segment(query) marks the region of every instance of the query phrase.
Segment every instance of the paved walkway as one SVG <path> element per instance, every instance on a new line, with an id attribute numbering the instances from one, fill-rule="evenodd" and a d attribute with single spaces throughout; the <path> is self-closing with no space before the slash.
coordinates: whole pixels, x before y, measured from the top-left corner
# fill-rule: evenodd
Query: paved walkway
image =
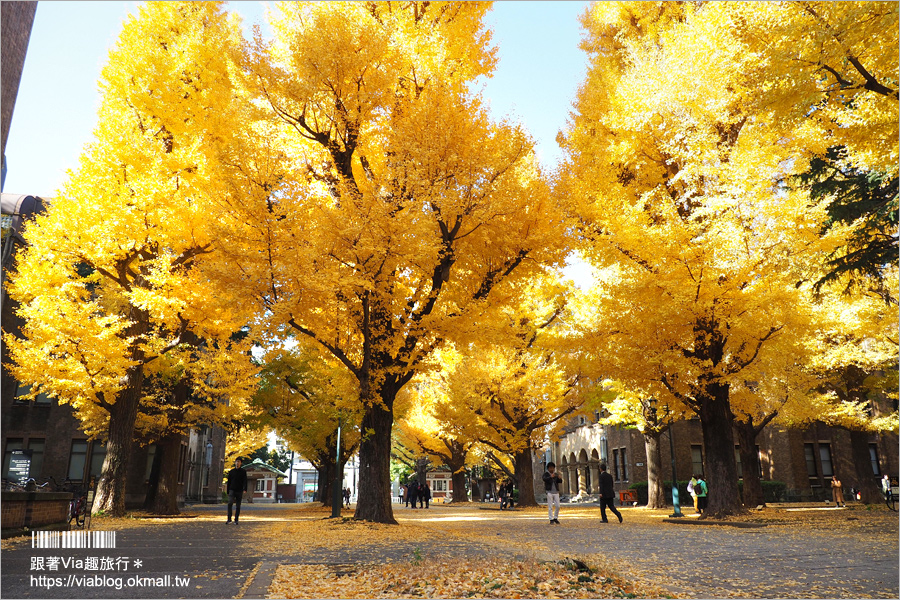
<path id="1" fill-rule="evenodd" d="M 669 524 L 641 509 L 624 509 L 625 523 L 600 524 L 595 508 L 563 506 L 560 525 L 549 525 L 542 511 L 527 510 L 506 512 L 469 507 L 435 506 L 428 510 L 394 509 L 402 528 L 322 521 L 323 514 L 300 511 L 296 505 L 245 506 L 240 526 L 222 523 L 223 507 L 196 507 L 198 518 L 134 523 L 117 532 L 117 549 L 73 550 L 33 549 L 25 543 L 3 551 L 0 595 L 4 598 L 262 598 L 278 564 L 352 565 L 357 563 L 407 561 L 415 554 L 431 561 L 448 557 L 509 556 L 510 560 L 529 556 L 537 558 L 586 557 L 628 576 L 643 578 L 679 594 L 705 598 L 726 597 L 777 598 L 898 598 L 898 523 L 896 513 L 856 510 L 811 515 L 810 520 L 751 529 Z M 49 557 L 106 557 L 129 559 L 128 571 L 90 571 L 70 565 L 47 570 Z M 163 586 L 137 585 L 136 576 L 152 579 Z M 44 558 L 44 570 L 33 569 L 39 556 Z"/>
<path id="2" fill-rule="evenodd" d="M 491 518 L 478 521 L 478 541 L 503 547 L 509 544 L 528 547 L 538 557 L 590 557 L 595 563 L 604 561 L 621 573 L 649 580 L 679 594 L 702 598 L 733 597 L 768 598 L 898 598 L 898 514 L 885 511 L 847 510 L 810 510 L 794 521 L 779 523 L 777 510 L 769 520 L 773 522 L 762 528 L 745 528 L 662 523 L 663 513 L 651 517 L 645 509 L 620 509 L 626 521 L 621 525 L 610 515 L 611 523 L 601 523 L 598 510 L 563 506 L 559 526 L 548 525 L 546 514 L 534 511 L 524 514 L 490 512 Z M 472 512 L 448 509 L 438 522 L 418 514 L 407 517 L 424 525 L 459 533 L 471 529 Z"/>

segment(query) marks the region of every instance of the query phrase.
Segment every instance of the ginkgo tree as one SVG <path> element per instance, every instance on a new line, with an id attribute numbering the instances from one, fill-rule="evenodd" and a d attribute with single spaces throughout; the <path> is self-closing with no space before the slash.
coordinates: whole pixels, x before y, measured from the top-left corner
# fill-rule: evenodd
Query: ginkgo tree
<path id="1" fill-rule="evenodd" d="M 814 405 L 814 416 L 807 417 L 807 422 L 814 419 L 848 430 L 850 437 L 851 459 L 857 471 L 844 477 L 861 492 L 864 503 L 880 501 L 880 491 L 870 474 L 869 436 L 871 432 L 896 434 L 899 430 L 897 404 L 898 322 L 898 315 L 895 305 L 884 301 L 880 294 L 858 293 L 851 296 L 834 291 L 822 299 L 822 309 L 812 341 L 820 350 L 806 366 L 815 383 L 814 390 L 820 393 Z M 896 290 L 898 268 L 893 264 L 886 273 L 886 285 Z"/>
<path id="2" fill-rule="evenodd" d="M 227 57 L 239 36 L 218 3 L 173 2 L 144 4 L 126 24 L 101 76 L 103 99 L 94 137 L 46 214 L 38 217 L 24 232 L 29 246 L 18 259 L 9 294 L 21 305 L 19 315 L 25 320 L 21 339 L 6 335 L 16 379 L 33 383 L 32 392 L 46 393 L 72 406 L 88 433 L 105 438 L 107 451 L 93 507 L 113 515 L 124 515 L 126 471 L 131 453 L 145 370 L 149 364 L 184 344 L 187 331 L 208 342 L 203 360 L 215 362 L 217 397 L 240 397 L 247 394 L 247 357 L 243 345 L 230 338 L 245 323 L 229 306 L 229 290 L 215 290 L 211 279 L 201 274 L 200 264 L 214 249 L 217 240 L 210 235 L 208 191 L 216 178 L 215 133 L 226 126 L 232 104 Z"/>
<path id="3" fill-rule="evenodd" d="M 473 450 L 479 441 L 472 433 L 477 423 L 477 416 L 467 405 L 451 395 L 451 380 L 460 355 L 451 349 L 435 352 L 433 359 L 438 365 L 433 371 L 421 374 L 402 391 L 398 403 L 399 417 L 395 434 L 395 443 L 406 449 L 413 459 L 413 465 L 417 465 L 416 457 L 421 456 L 428 459 L 432 464 L 442 465 L 450 469 L 451 473 L 453 502 L 468 502 L 466 483 L 466 469 L 476 463 L 476 456 Z"/>
<path id="4" fill-rule="evenodd" d="M 281 3 L 272 21 L 274 39 L 269 45 L 258 39 L 244 49 L 242 88 L 249 117 L 245 128 L 235 132 L 223 160 L 231 169 L 223 180 L 218 217 L 223 239 L 240 240 L 229 248 L 228 265 L 219 276 L 276 329 L 314 339 L 356 377 L 363 406 L 358 518 L 393 523 L 389 486 L 389 460 L 396 394 L 422 369 L 423 360 L 446 340 L 474 335 L 468 324 L 490 304 L 511 298 L 514 281 L 565 258 L 562 222 L 534 156 L 533 143 L 518 124 L 492 122 L 471 83 L 492 71 L 496 59 L 483 18 L 489 6 L 481 3 L 369 2 L 365 3 Z"/>
<path id="5" fill-rule="evenodd" d="M 566 361 L 558 347 L 560 333 L 555 330 L 571 290 L 548 274 L 531 280 L 519 290 L 519 304 L 496 307 L 489 313 L 487 322 L 480 323 L 484 336 L 480 342 L 474 341 L 441 354 L 440 392 L 452 403 L 443 416 L 452 418 L 458 439 L 469 439 L 488 449 L 485 453 L 502 471 L 509 471 L 502 457 L 508 457 L 519 489 L 519 505 L 536 506 L 533 479 L 533 455 L 549 437 L 558 434 L 567 417 L 579 410 L 584 401 L 581 377 L 575 362 Z"/>
<path id="6" fill-rule="evenodd" d="M 568 131 L 559 137 L 568 155 L 559 173 L 558 194 L 570 200 L 572 213 L 578 217 L 582 253 L 601 270 L 600 283 L 583 298 L 585 344 L 596 356 L 596 376 L 609 377 L 627 388 L 678 401 L 699 416 L 705 444 L 706 474 L 710 481 L 709 515 L 721 515 L 742 510 L 738 492 L 733 430 L 737 407 L 752 396 L 731 395 L 755 363 L 801 362 L 814 350 L 803 343 L 815 315 L 809 281 L 819 278 L 826 254 L 842 242 L 845 231 L 834 230 L 822 237 L 818 232 L 826 217 L 826 201 L 813 202 L 806 191 L 783 184 L 810 154 L 804 135 L 788 136 L 777 105 L 762 104 L 753 93 L 768 84 L 765 80 L 747 81 L 747 72 L 759 75 L 756 55 L 720 21 L 727 4 L 597 3 L 583 17 L 590 66 Z"/>
<path id="7" fill-rule="evenodd" d="M 311 340 L 304 339 L 289 348 L 279 347 L 266 353 L 260 376 L 260 385 L 250 404 L 251 420 L 261 429 L 274 431 L 293 450 L 312 463 L 318 472 L 316 498 L 326 506 L 331 506 L 332 498 L 331 491 L 335 473 L 342 472 L 345 463 L 358 449 L 360 438 L 359 424 L 362 412 L 356 380 L 330 354 L 326 356 Z M 339 428 L 341 455 L 336 457 Z"/>

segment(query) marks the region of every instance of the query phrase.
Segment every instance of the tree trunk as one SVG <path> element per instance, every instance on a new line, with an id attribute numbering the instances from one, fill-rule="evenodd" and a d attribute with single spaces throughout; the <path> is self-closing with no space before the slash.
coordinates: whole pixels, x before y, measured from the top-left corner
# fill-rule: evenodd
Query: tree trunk
<path id="1" fill-rule="evenodd" d="M 707 508 L 702 518 L 712 517 L 718 518 L 743 512 L 737 482 L 734 436 L 733 432 L 734 418 L 729 405 L 729 385 L 714 382 L 706 384 L 704 396 L 695 398 L 700 406 L 699 414 L 704 441 L 705 457 L 705 478 L 708 488 Z"/>
<path id="2" fill-rule="evenodd" d="M 538 506 L 535 496 L 532 456 L 531 448 L 515 453 L 515 474 L 518 485 L 519 493 L 517 505 L 523 507 L 534 507 Z"/>
<path id="3" fill-rule="evenodd" d="M 178 461 L 181 445 L 181 432 L 167 434 L 158 444 L 155 458 L 161 456 L 161 466 L 158 481 L 158 485 L 153 503 L 150 509 L 151 513 L 164 515 L 176 515 L 180 513 L 177 502 L 178 486 L 177 478 L 179 466 Z"/>
<path id="4" fill-rule="evenodd" d="M 758 431 L 751 422 L 736 420 L 735 427 L 740 445 L 740 449 L 742 469 L 743 489 L 742 497 L 744 506 L 748 508 L 753 508 L 759 505 L 764 505 L 765 501 L 758 470 L 756 466 L 756 446 L 755 442 Z"/>
<path id="5" fill-rule="evenodd" d="M 320 459 L 319 465 L 317 469 L 318 476 L 316 496 L 315 497 L 318 502 L 321 502 L 324 507 L 332 507 L 332 489 L 334 474 L 334 464 L 333 460 L 329 461 Z"/>
<path id="6" fill-rule="evenodd" d="M 158 490 L 162 459 L 162 451 L 159 443 L 157 443 L 148 480 L 148 487 L 143 507 L 147 511 L 151 511 L 155 503 Z"/>
<path id="7" fill-rule="evenodd" d="M 667 507 L 666 496 L 666 491 L 663 483 L 661 453 L 660 443 L 661 433 L 654 431 L 648 431 L 643 434 L 647 459 L 648 481 L 648 502 L 647 507 L 653 509 L 660 509 Z"/>
<path id="8" fill-rule="evenodd" d="M 143 374 L 142 364 L 133 368 L 129 374 L 129 385 L 121 392 L 110 410 L 109 430 L 106 445 L 106 454 L 96 491 L 92 509 L 93 515 L 102 510 L 110 516 L 121 517 L 125 515 L 126 482 L 134 440 L 134 429 L 141 393 Z"/>
<path id="9" fill-rule="evenodd" d="M 452 485 L 453 489 L 452 494 L 452 499 L 453 503 L 469 502 L 466 486 L 466 480 L 467 476 L 464 468 L 460 470 L 452 472 Z"/>
<path id="10" fill-rule="evenodd" d="M 862 502 L 868 504 L 883 502 L 883 495 L 881 489 L 877 483 L 872 469 L 869 451 L 869 433 L 865 431 L 850 430 L 851 456 L 854 469 L 851 473 L 841 474 L 836 472 L 835 474 L 842 483 L 844 489 L 848 489 L 848 482 L 860 492 Z M 830 485 L 826 481 L 826 486 Z"/>
<path id="11" fill-rule="evenodd" d="M 360 466 L 358 502 L 354 517 L 361 520 L 383 523 L 396 524 L 392 510 L 390 479 L 390 464 L 391 434 L 393 422 L 393 414 L 392 409 L 395 393 L 385 389 L 382 393 L 383 405 L 368 402 L 361 423 L 362 438 L 360 443 L 359 460 Z"/>

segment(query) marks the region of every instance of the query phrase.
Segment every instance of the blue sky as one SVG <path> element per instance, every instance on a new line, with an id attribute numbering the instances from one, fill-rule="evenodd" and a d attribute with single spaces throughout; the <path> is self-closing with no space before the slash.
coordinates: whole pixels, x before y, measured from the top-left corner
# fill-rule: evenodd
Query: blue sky
<path id="1" fill-rule="evenodd" d="M 100 104 L 97 80 L 127 16 L 137 10 L 138 2 L 42 2 L 38 4 L 6 149 L 8 171 L 3 191 L 53 197 L 65 179 L 67 171 L 75 167 L 83 147 L 91 140 Z M 577 18 L 587 8 L 588 2 L 506 2 L 497 2 L 487 19 L 500 59 L 494 77 L 485 82 L 483 93 L 496 120 L 508 116 L 522 123 L 536 139 L 539 158 L 546 169 L 553 169 L 561 154 L 554 137 L 565 126 L 575 93 L 585 74 L 585 54 L 578 49 L 581 33 Z M 247 31 L 254 22 L 264 26 L 265 2 L 228 2 L 228 8 L 242 15 Z"/>

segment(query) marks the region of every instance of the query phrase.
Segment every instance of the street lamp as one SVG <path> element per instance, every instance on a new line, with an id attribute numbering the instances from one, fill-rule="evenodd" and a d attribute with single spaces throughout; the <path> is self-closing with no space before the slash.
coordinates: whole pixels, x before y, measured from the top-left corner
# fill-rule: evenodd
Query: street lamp
<path id="1" fill-rule="evenodd" d="M 673 423 L 670 421 L 669 428 L 669 432 L 670 450 L 672 470 L 672 480 L 673 514 L 669 517 L 682 517 L 683 515 L 680 508 L 679 497 L 676 474 L 676 465 L 673 436 Z"/>
<path id="2" fill-rule="evenodd" d="M 335 468 L 335 474 L 334 478 L 332 500 L 333 504 L 331 518 L 339 518 L 341 515 L 341 508 L 342 506 L 340 485 L 342 482 L 342 466 L 340 460 L 341 434 L 341 419 L 339 415 L 338 421 Z"/>

